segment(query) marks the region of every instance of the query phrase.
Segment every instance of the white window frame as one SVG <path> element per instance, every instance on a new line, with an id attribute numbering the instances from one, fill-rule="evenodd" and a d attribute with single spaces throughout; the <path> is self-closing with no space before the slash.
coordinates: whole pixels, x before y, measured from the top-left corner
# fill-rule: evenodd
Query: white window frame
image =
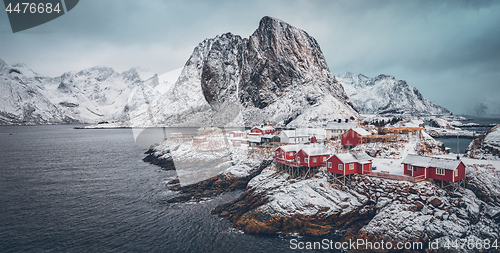
<path id="1" fill-rule="evenodd" d="M 455 169 L 454 174 L 455 177 L 458 177 L 458 169 Z"/>
<path id="2" fill-rule="evenodd" d="M 343 171 L 343 164 L 339 164 L 338 166 L 338 170 L 341 171 Z"/>
<path id="3" fill-rule="evenodd" d="M 352 164 L 349 164 L 349 170 L 354 170 L 354 163 L 350 163 Z"/>
<path id="4" fill-rule="evenodd" d="M 436 168 L 436 174 L 439 175 L 445 175 L 445 170 L 441 168 Z"/>
<path id="5" fill-rule="evenodd" d="M 408 166 L 407 170 L 410 171 L 414 168 L 413 167 L 412 165 L 408 165 Z"/>
<path id="6" fill-rule="evenodd" d="M 297 157 L 297 162 L 300 163 L 300 157 Z"/>
<path id="7" fill-rule="evenodd" d="M 316 163 L 317 162 L 317 158 L 314 157 L 313 159 L 313 163 Z"/>
<path id="8" fill-rule="evenodd" d="M 328 168 L 332 168 L 332 162 L 328 162 Z"/>
<path id="9" fill-rule="evenodd" d="M 304 161 L 306 163 L 310 162 L 309 161 L 309 158 L 305 158 Z"/>
<path id="10" fill-rule="evenodd" d="M 323 156 L 323 161 L 326 161 L 327 159 L 326 155 L 324 158 Z"/>

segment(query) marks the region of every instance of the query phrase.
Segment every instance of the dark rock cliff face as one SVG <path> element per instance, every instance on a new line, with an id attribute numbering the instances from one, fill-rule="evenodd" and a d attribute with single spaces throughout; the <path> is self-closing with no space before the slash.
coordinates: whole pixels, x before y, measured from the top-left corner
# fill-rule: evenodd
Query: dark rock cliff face
<path id="1" fill-rule="evenodd" d="M 238 100 L 245 106 L 252 106 L 262 109 L 276 101 L 276 95 L 285 92 L 287 88 L 313 81 L 323 86 L 330 93 L 339 99 L 346 100 L 347 98 L 342 87 L 328 69 L 326 62 L 317 41 L 302 30 L 296 28 L 280 20 L 265 16 L 260 22 L 259 28 L 247 39 L 243 39 L 239 36 L 228 33 L 214 39 L 212 43 L 205 44 L 211 48 L 203 61 L 202 74 L 202 87 L 204 96 L 209 103 L 222 103 L 230 96 L 238 96 Z M 238 89 L 242 90 L 237 95 Z"/>
<path id="2" fill-rule="evenodd" d="M 274 102 L 274 98 L 273 93 L 282 93 L 289 87 L 307 82 L 313 79 L 323 85 L 325 89 L 336 96 L 341 99 L 346 99 L 342 86 L 338 84 L 334 77 L 329 71 L 325 60 L 319 45 L 314 38 L 310 36 L 304 31 L 296 28 L 282 21 L 268 17 L 264 17 L 260 22 L 259 28 L 250 36 L 245 54 L 244 63 L 244 71 L 242 75 L 241 85 L 242 93 L 240 97 L 241 102 L 246 105 L 249 104 L 261 109 Z M 314 73 L 314 77 L 310 75 Z"/>
<path id="3" fill-rule="evenodd" d="M 211 104 L 221 104 L 225 102 L 225 100 L 236 94 L 238 82 L 240 81 L 240 75 L 243 63 L 243 56 L 246 45 L 247 39 L 242 39 L 240 36 L 227 33 L 219 37 L 216 37 L 211 44 L 211 48 L 203 61 L 201 81 L 202 90 L 206 100 Z"/>

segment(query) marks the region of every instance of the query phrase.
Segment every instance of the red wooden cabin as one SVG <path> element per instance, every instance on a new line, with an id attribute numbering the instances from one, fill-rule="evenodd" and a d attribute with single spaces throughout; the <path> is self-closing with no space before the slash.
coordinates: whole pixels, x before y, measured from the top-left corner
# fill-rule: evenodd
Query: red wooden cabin
<path id="1" fill-rule="evenodd" d="M 337 174 L 342 175 L 349 175 L 357 173 L 360 174 L 364 174 L 363 172 L 372 172 L 372 158 L 365 154 L 361 152 L 357 153 L 336 154 L 327 159 L 326 166 L 327 164 L 327 171 Z"/>
<path id="2" fill-rule="evenodd" d="M 290 163 L 295 163 L 296 154 L 299 150 L 300 151 L 302 144 L 297 144 L 299 145 L 290 145 L 282 146 L 278 147 L 275 151 L 274 157 L 273 157 L 276 162 L 288 165 Z"/>
<path id="3" fill-rule="evenodd" d="M 301 149 L 297 154 L 296 156 L 297 158 L 297 162 L 301 165 L 299 166 L 310 167 L 318 167 L 325 163 L 327 159 L 330 155 L 330 152 L 321 144 L 314 143 L 307 145 L 303 145 Z"/>
<path id="4" fill-rule="evenodd" d="M 282 164 L 289 166 L 298 167 L 318 167 L 325 163 L 330 154 L 328 150 L 324 146 L 320 144 L 315 143 L 313 144 L 302 144 L 281 146 L 276 149 L 273 157 L 276 162 Z"/>
<path id="5" fill-rule="evenodd" d="M 427 157 L 410 154 L 403 160 L 402 164 L 404 165 L 404 174 L 415 177 L 422 176 L 425 178 L 430 178 L 443 181 L 450 182 L 456 182 L 465 179 L 465 165 L 461 160 L 444 158 L 432 157 Z"/>
<path id="6" fill-rule="evenodd" d="M 275 128 L 271 126 L 262 126 L 260 127 L 254 127 L 250 130 L 250 134 L 249 135 L 257 136 L 260 135 L 271 134 L 275 133 Z"/>
<path id="7" fill-rule="evenodd" d="M 369 136 L 371 135 L 369 132 L 362 128 L 353 128 L 351 129 L 350 129 L 341 136 L 341 144 L 344 146 L 348 146 L 353 147 L 365 142 L 366 140 L 361 137 Z"/>

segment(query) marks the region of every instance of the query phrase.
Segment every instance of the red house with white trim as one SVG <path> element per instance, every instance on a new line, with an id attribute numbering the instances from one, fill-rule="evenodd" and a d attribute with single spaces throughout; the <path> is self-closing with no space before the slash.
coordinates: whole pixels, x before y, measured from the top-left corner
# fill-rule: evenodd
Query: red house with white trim
<path id="1" fill-rule="evenodd" d="M 329 151 L 322 144 L 312 143 L 314 144 L 304 145 L 303 146 L 300 151 L 296 154 L 297 160 L 301 166 L 310 167 L 318 167 L 325 163 L 328 157 L 331 155 Z"/>
<path id="2" fill-rule="evenodd" d="M 336 154 L 327 159 L 326 166 L 327 164 L 327 171 L 337 174 L 342 175 L 349 175 L 357 173 L 358 174 L 364 174 L 363 172 L 372 172 L 372 158 L 364 153 L 362 152 L 356 153 Z"/>
<path id="3" fill-rule="evenodd" d="M 369 136 L 371 135 L 369 132 L 362 128 L 351 128 L 341 136 L 341 144 L 344 146 L 350 146 L 352 147 L 364 143 L 365 140 L 361 137 Z"/>
<path id="4" fill-rule="evenodd" d="M 296 167 L 318 167 L 325 163 L 327 159 L 330 155 L 329 150 L 324 147 L 324 145 L 316 143 L 310 144 L 302 144 L 281 146 L 276 149 L 273 157 L 276 162 L 284 165 Z"/>
<path id="5" fill-rule="evenodd" d="M 464 163 L 460 160 L 444 158 L 432 157 L 427 157 L 410 154 L 403 160 L 402 164 L 404 165 L 404 174 L 414 177 L 432 178 L 432 179 L 444 181 L 449 182 L 456 182 L 465 179 L 465 167 Z"/>
<path id="6" fill-rule="evenodd" d="M 274 134 L 275 132 L 275 128 L 271 126 L 259 126 L 261 127 L 256 126 L 251 129 L 249 135 L 253 136 L 257 136 L 269 134 Z"/>

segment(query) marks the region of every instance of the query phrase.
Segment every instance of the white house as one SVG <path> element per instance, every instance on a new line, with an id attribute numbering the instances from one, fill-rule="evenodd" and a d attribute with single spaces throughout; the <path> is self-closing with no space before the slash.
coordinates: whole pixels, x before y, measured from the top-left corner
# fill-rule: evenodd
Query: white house
<path id="1" fill-rule="evenodd" d="M 307 143 L 312 136 L 315 136 L 318 142 L 323 142 L 326 137 L 326 132 L 324 129 L 316 128 L 298 128 L 300 129 L 290 130 L 282 130 L 279 136 L 281 138 L 281 142 L 284 143 Z"/>
<path id="2" fill-rule="evenodd" d="M 325 128 L 326 132 L 326 138 L 329 139 L 341 136 L 343 134 L 352 128 L 357 128 L 358 126 L 358 122 L 354 121 L 349 121 L 341 120 L 341 122 L 335 121 L 330 121 Z"/>

